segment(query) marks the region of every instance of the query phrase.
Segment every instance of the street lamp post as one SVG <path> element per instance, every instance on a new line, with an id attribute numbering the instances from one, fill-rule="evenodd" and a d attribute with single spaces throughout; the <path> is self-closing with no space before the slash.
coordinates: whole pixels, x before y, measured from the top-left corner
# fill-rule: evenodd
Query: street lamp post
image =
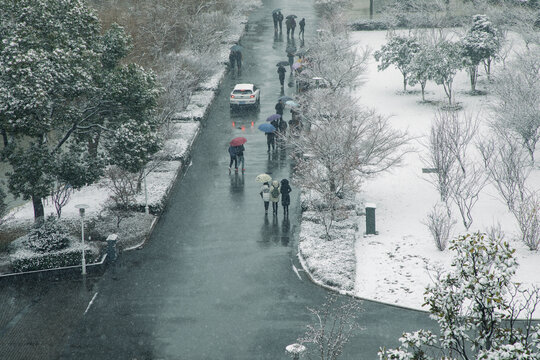
<path id="1" fill-rule="evenodd" d="M 85 204 L 79 204 L 75 206 L 75 207 L 79 209 L 79 214 L 81 218 L 81 229 L 82 249 L 82 275 L 86 275 L 86 268 L 85 251 L 84 230 L 84 223 L 85 211 L 89 206 Z"/>

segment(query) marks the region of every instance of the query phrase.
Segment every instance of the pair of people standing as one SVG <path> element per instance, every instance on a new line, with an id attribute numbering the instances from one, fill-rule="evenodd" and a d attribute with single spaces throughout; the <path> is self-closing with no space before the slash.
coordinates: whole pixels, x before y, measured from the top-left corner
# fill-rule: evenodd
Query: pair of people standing
<path id="1" fill-rule="evenodd" d="M 278 25 L 279 27 L 279 32 L 282 32 L 282 24 L 284 17 L 280 10 L 276 12 L 273 12 L 272 14 L 274 25 L 274 29 L 276 33 L 278 30 Z"/>
<path id="2" fill-rule="evenodd" d="M 288 217 L 289 212 L 288 210 L 290 203 L 290 196 L 289 194 L 292 190 L 287 179 L 282 179 L 281 184 L 276 180 L 272 181 L 271 186 L 267 181 L 263 184 L 260 191 L 260 195 L 263 200 L 265 211 L 265 215 L 269 214 L 268 213 L 269 204 L 271 201 L 273 210 L 273 215 L 278 216 L 278 211 L 280 196 L 282 204 L 284 213 L 284 217 Z"/>
<path id="3" fill-rule="evenodd" d="M 291 37 L 294 37 L 294 33 L 296 26 L 296 22 L 293 16 L 286 18 L 286 22 L 287 38 L 291 33 Z"/>
<path id="4" fill-rule="evenodd" d="M 230 69 L 232 70 L 234 69 L 236 64 L 238 71 L 242 70 L 241 69 L 243 59 L 242 52 L 238 50 L 231 50 L 229 55 L 229 59 Z"/>
<path id="5" fill-rule="evenodd" d="M 229 169 L 229 173 L 231 173 L 231 169 L 234 162 L 235 172 L 238 172 L 238 165 L 241 165 L 242 172 L 246 171 L 245 170 L 244 165 L 245 167 L 244 153 L 245 149 L 244 145 L 237 146 L 233 146 L 231 145 L 228 150 L 230 157 Z"/>

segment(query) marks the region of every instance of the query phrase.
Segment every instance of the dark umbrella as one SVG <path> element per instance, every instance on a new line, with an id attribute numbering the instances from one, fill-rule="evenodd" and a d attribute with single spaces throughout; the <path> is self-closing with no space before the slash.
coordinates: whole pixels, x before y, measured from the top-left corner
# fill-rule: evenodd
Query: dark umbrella
<path id="1" fill-rule="evenodd" d="M 247 139 L 243 137 L 236 137 L 230 141 L 230 145 L 233 146 L 238 146 L 242 145 L 247 142 Z"/>
<path id="2" fill-rule="evenodd" d="M 293 55 L 295 54 L 297 50 L 296 46 L 288 46 L 286 49 L 287 56 L 291 55 L 295 56 Z"/>
<path id="3" fill-rule="evenodd" d="M 268 123 L 264 123 L 260 125 L 259 124 L 258 129 L 266 133 L 270 133 L 275 131 L 277 129 L 274 126 Z"/>
<path id="4" fill-rule="evenodd" d="M 242 51 L 243 49 L 244 48 L 240 45 L 237 44 L 233 45 L 230 49 L 230 50 L 235 51 Z"/>
<path id="5" fill-rule="evenodd" d="M 273 14 L 278 12 L 281 11 L 281 8 L 277 8 L 272 11 Z"/>
<path id="6" fill-rule="evenodd" d="M 289 64 L 289 62 L 287 61 L 281 61 L 277 63 L 276 66 L 288 66 Z"/>
<path id="7" fill-rule="evenodd" d="M 271 122 L 277 119 L 281 118 L 281 115 L 277 114 L 274 114 L 270 116 L 266 119 L 267 122 Z"/>
<path id="8" fill-rule="evenodd" d="M 279 98 L 278 97 L 278 101 L 286 102 L 287 101 L 292 100 L 294 99 L 288 96 L 283 96 Z"/>
<path id="9" fill-rule="evenodd" d="M 286 17 L 287 19 L 292 18 L 297 18 L 297 16 L 293 14 L 289 15 Z"/>

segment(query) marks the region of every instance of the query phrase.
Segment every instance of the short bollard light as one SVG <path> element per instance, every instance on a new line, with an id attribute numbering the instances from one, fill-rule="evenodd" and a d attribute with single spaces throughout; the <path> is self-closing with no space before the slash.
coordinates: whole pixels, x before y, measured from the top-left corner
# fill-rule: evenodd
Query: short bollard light
<path id="1" fill-rule="evenodd" d="M 85 251 L 84 230 L 84 225 L 85 209 L 89 208 L 89 206 L 85 204 L 79 204 L 75 206 L 75 207 L 79 209 L 79 214 L 81 218 L 81 229 L 82 249 L 82 275 L 86 275 L 86 270 Z"/>
<path id="2" fill-rule="evenodd" d="M 288 345 L 285 349 L 287 353 L 290 355 L 293 360 L 296 360 L 300 359 L 301 354 L 305 352 L 306 348 L 305 346 L 297 343 L 296 343 Z"/>

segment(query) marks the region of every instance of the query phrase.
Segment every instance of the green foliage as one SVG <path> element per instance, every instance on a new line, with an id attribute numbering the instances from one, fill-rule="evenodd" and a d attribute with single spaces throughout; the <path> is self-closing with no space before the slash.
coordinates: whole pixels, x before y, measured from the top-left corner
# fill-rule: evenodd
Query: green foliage
<path id="1" fill-rule="evenodd" d="M 404 90 L 406 90 L 406 86 L 408 78 L 409 69 L 408 68 L 415 54 L 420 50 L 420 46 L 417 40 L 414 38 L 402 36 L 392 36 L 386 44 L 382 46 L 380 50 L 374 52 L 375 61 L 380 61 L 378 68 L 379 72 L 387 68 L 391 65 L 393 65 L 402 73 L 403 77 Z"/>
<path id="2" fill-rule="evenodd" d="M 34 206 L 41 206 L 36 212 L 36 216 L 43 213 L 40 200 L 51 193 L 55 181 L 77 188 L 94 182 L 102 175 L 106 158 L 137 172 L 160 147 L 155 135 L 158 127 L 153 115 L 159 93 L 154 76 L 137 65 L 121 63 L 131 49 L 130 39 L 121 26 L 114 24 L 102 37 L 100 24 L 96 15 L 82 0 L 24 0 L 18 1 L 0 0 L 0 88 L 11 90 L 0 93 L 0 127 L 11 141 L 2 154 L 14 170 L 9 175 L 9 189 L 15 195 L 34 200 Z M 134 135 L 132 141 L 114 141 L 116 136 L 127 130 Z M 139 141 L 146 142 L 146 146 L 132 146 Z M 107 150 L 114 151 L 114 156 L 108 156 Z"/>
<path id="3" fill-rule="evenodd" d="M 34 252 L 41 253 L 46 253 L 59 251 L 66 248 L 69 244 L 69 237 L 67 228 L 53 216 L 51 215 L 41 222 L 38 222 L 30 231 L 28 235 L 28 239 L 24 241 L 25 248 L 26 247 Z"/>

